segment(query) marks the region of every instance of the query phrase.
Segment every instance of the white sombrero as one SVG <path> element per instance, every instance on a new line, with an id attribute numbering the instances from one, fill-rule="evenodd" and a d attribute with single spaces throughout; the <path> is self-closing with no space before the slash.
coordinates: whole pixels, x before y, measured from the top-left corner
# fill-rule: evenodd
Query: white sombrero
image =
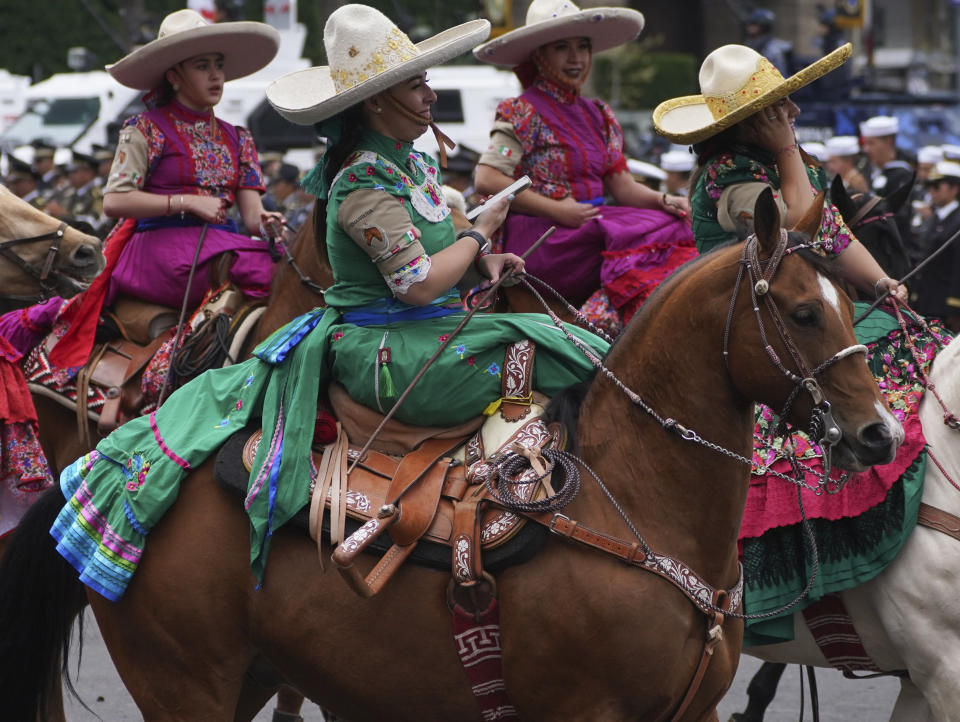
<path id="1" fill-rule="evenodd" d="M 152 90 L 162 83 L 166 71 L 178 63 L 195 56 L 210 53 L 223 54 L 225 79 L 230 80 L 246 76 L 266 66 L 275 56 L 279 47 L 279 32 L 265 23 L 244 21 L 209 24 L 197 11 L 182 9 L 167 15 L 162 22 L 156 39 L 133 51 L 115 63 L 106 67 L 107 71 L 123 85 L 140 90 Z"/>
<path id="2" fill-rule="evenodd" d="M 543 45 L 562 39 L 576 37 L 589 37 L 593 53 L 618 46 L 636 39 L 644 28 L 644 16 L 638 11 L 629 8 L 609 7 L 596 7 L 583 10 L 568 0 L 534 0 L 528 8 L 524 26 L 508 32 L 476 48 L 473 53 L 480 61 L 512 69 L 526 61 L 534 50 Z"/>
<path id="3" fill-rule="evenodd" d="M 687 144 L 700 142 L 720 132 L 814 81 L 843 64 L 852 54 L 852 46 L 848 43 L 786 79 L 765 57 L 750 48 L 740 45 L 725 45 L 711 52 L 704 61 L 699 72 L 700 95 L 680 97 L 665 101 L 653 111 L 654 128 L 662 135 L 677 143 Z"/>
<path id="4" fill-rule="evenodd" d="M 266 90 L 267 99 L 280 115 L 296 124 L 309 125 L 322 121 L 400 82 L 413 77 L 432 67 L 466 53 L 489 36 L 490 24 L 487 20 L 475 20 L 453 27 L 415 45 L 392 21 L 376 9 L 358 4 L 341 6 L 331 14 L 324 28 L 324 44 L 330 65 L 309 68 L 284 75 L 271 83 Z"/>

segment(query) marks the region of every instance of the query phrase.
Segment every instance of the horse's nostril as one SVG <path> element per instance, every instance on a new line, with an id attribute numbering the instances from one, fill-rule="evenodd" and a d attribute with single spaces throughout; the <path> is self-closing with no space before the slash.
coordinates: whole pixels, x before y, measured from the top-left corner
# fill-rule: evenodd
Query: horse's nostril
<path id="1" fill-rule="evenodd" d="M 91 245 L 83 245 L 74 250 L 70 257 L 73 264 L 77 267 L 85 267 L 95 265 L 99 255 L 96 249 Z"/>
<path id="2" fill-rule="evenodd" d="M 861 430 L 860 435 L 860 441 L 867 447 L 873 450 L 887 450 L 893 443 L 893 437 L 887 425 L 881 422 L 877 422 L 868 426 Z"/>

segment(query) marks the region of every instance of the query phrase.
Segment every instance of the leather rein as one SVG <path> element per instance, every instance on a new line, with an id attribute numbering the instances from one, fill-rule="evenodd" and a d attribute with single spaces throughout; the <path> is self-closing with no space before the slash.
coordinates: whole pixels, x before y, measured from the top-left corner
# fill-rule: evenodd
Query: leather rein
<path id="1" fill-rule="evenodd" d="M 58 229 L 46 233 L 31 237 L 8 240 L 0 243 L 0 255 L 13 263 L 33 279 L 38 281 L 41 289 L 39 296 L 41 301 L 50 298 L 56 290 L 56 280 L 60 275 L 59 271 L 55 271 L 53 266 L 60 249 L 60 244 L 67 228 L 67 222 L 60 222 Z M 46 240 L 51 240 L 43 263 L 38 266 L 28 263 L 10 249 L 14 246 Z"/>

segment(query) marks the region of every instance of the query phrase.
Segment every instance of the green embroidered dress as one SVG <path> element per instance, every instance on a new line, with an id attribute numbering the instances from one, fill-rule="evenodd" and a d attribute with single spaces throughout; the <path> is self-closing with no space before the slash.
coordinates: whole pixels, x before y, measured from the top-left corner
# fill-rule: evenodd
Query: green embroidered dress
<path id="1" fill-rule="evenodd" d="M 455 288 L 425 308 L 409 306 L 396 299 L 367 253 L 336 224 L 338 207 L 353 190 L 384 190 L 400 200 L 409 213 L 426 255 L 433 254 L 456 241 L 448 209 L 442 199 L 436 162 L 406 144 L 367 132 L 330 187 L 326 244 L 336 283 L 325 293 L 329 308 L 312 310 L 276 332 L 256 350 L 254 358 L 231 367 L 208 372 L 176 391 L 155 413 L 126 423 L 62 473 L 61 486 L 68 501 L 52 530 L 61 554 L 79 571 L 81 580 L 109 599 L 121 597 L 139 562 L 148 533 L 176 499 L 182 477 L 212 454 L 231 434 L 256 421 L 266 430 L 251 472 L 245 507 L 251 519 L 251 565 L 258 579 L 262 579 L 271 534 L 307 503 L 311 473 L 310 450 L 318 397 L 331 379 L 341 382 L 356 401 L 387 411 L 465 315 Z M 549 396 L 587 376 L 593 367 L 544 314 L 477 314 L 434 362 L 395 415 L 399 420 L 422 425 L 453 425 L 480 414 L 499 395 L 505 346 L 517 340 L 530 339 L 537 345 L 533 387 Z M 567 329 L 603 357 L 608 343 L 579 328 Z M 383 388 L 386 364 L 394 391 Z M 378 363 L 386 346 L 390 363 Z"/>

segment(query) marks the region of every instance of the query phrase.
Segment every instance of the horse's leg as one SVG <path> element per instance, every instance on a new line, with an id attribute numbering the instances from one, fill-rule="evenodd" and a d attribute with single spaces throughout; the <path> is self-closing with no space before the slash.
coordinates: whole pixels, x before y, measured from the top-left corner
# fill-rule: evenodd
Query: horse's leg
<path id="1" fill-rule="evenodd" d="M 38 417 L 39 440 L 54 478 L 58 478 L 61 471 L 96 445 L 101 438 L 94 424 L 87 422 L 92 443 L 89 447 L 81 441 L 77 428 L 77 421 L 75 413 L 53 400 L 35 392 L 32 396 Z"/>
<path id="2" fill-rule="evenodd" d="M 147 722 L 178 720 L 222 722 L 234 718 L 248 668 L 255 654 L 246 633 L 255 581 L 249 569 L 249 547 L 245 544 L 225 544 L 224 539 L 249 539 L 248 522 L 244 514 L 216 514 L 210 508 L 224 492 L 214 486 L 211 462 L 198 470 L 180 492 L 181 500 L 150 533 L 146 554 L 123 598 L 113 603 L 92 592 L 87 594 L 118 673 Z M 193 484 L 203 484 L 209 492 L 200 496 L 188 494 Z"/>
<path id="3" fill-rule="evenodd" d="M 951 717 L 935 717 L 932 712 L 922 692 L 907 678 L 902 678 L 901 683 L 901 689 L 890 717 L 890 722 L 935 722 L 939 720 L 951 719 Z"/>
<path id="4" fill-rule="evenodd" d="M 778 684 L 786 667 L 785 663 L 771 662 L 764 662 L 751 680 L 747 688 L 748 700 L 747 708 L 741 713 L 735 713 L 731 715 L 730 722 L 762 722 L 765 711 L 774 698 Z"/>

